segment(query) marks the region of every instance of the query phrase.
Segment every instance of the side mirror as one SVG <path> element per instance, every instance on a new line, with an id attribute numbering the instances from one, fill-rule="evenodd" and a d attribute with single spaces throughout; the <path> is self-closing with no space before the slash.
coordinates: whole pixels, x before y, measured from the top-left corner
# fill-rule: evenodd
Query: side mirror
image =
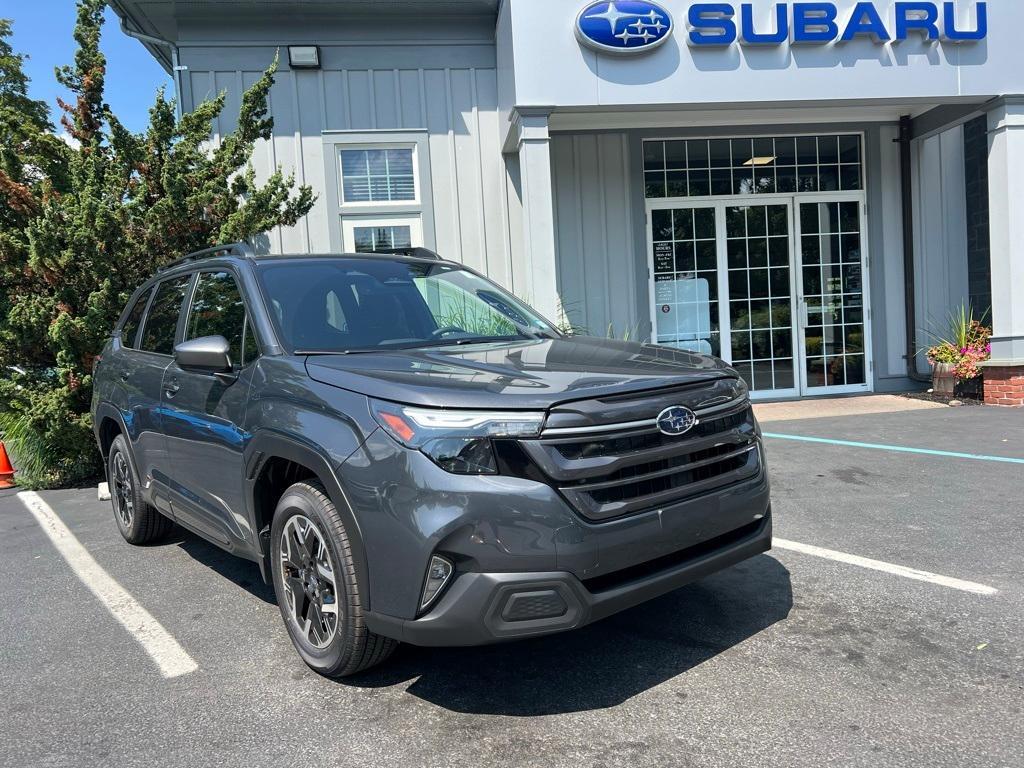
<path id="1" fill-rule="evenodd" d="M 174 358 L 179 367 L 186 369 L 194 369 L 211 373 L 226 373 L 232 371 L 232 364 L 229 353 L 229 343 L 223 336 L 218 335 L 198 338 L 183 342 L 174 347 Z"/>

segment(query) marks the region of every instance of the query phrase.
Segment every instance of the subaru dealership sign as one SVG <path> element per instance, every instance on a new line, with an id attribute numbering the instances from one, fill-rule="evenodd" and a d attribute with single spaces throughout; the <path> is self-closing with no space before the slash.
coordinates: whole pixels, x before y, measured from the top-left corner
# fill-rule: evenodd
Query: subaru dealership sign
<path id="1" fill-rule="evenodd" d="M 984 40 L 988 34 L 987 2 L 895 2 L 891 11 L 881 12 L 875 2 L 857 2 L 851 10 L 842 12 L 835 2 L 776 2 L 769 19 L 756 19 L 752 3 L 690 3 L 686 14 L 687 42 L 694 47 L 741 45 L 775 46 L 785 44 L 833 44 L 865 39 L 880 44 L 914 39 L 963 43 Z M 658 4 L 644 0 L 603 0 L 585 5 L 576 18 L 576 35 L 581 42 L 596 50 L 625 54 L 648 51 L 665 42 L 673 31 L 672 15 Z M 972 20 L 968 23 L 960 11 L 971 11 Z"/>

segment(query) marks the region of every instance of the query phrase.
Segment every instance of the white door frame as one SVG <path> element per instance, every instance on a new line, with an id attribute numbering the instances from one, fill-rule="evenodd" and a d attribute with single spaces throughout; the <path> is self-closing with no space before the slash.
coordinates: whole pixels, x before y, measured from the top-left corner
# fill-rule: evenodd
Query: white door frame
<path id="1" fill-rule="evenodd" d="M 728 327 L 723 318 L 721 300 L 722 280 L 721 259 L 722 231 L 720 227 L 720 218 L 717 213 L 717 203 L 705 198 L 660 198 L 646 200 L 646 245 L 648 265 L 648 303 L 652 343 L 657 337 L 657 311 L 658 304 L 655 300 L 655 274 L 652 211 L 656 210 L 695 209 L 716 209 L 716 265 L 718 276 L 720 346 L 723 354 L 726 350 L 727 332 L 723 330 Z"/>
<path id="2" fill-rule="evenodd" d="M 797 321 L 793 326 L 799 330 L 797 340 L 800 353 L 799 370 L 799 385 L 801 394 L 807 396 L 858 393 L 869 393 L 874 391 L 871 321 L 870 274 L 869 270 L 866 192 L 835 192 L 801 195 L 794 203 L 794 214 L 796 229 L 796 249 L 793 253 L 795 261 L 794 271 L 797 275 L 798 291 L 794 296 L 796 301 Z M 859 211 L 861 273 L 862 277 L 861 284 L 864 336 L 864 354 L 865 384 L 812 387 L 807 382 L 806 351 L 807 307 L 803 286 L 803 264 L 801 218 L 799 214 L 799 204 L 804 203 L 816 204 L 830 202 L 857 202 Z"/>
<path id="3" fill-rule="evenodd" d="M 856 191 L 815 193 L 781 193 L 735 196 L 645 198 L 645 223 L 648 275 L 648 303 L 652 342 L 657 339 L 657 304 L 655 300 L 655 279 L 652 210 L 715 208 L 720 348 L 723 360 L 732 364 L 731 331 L 729 315 L 729 277 L 726 229 L 726 208 L 786 204 L 789 210 L 790 280 L 794 368 L 794 388 L 751 392 L 751 399 L 780 398 L 802 396 L 817 396 L 874 391 L 871 328 L 871 310 L 866 191 Z M 865 384 L 827 387 L 808 387 L 806 374 L 805 315 L 806 304 L 803 293 L 802 258 L 799 207 L 801 203 L 855 202 L 859 204 L 864 328 Z"/>

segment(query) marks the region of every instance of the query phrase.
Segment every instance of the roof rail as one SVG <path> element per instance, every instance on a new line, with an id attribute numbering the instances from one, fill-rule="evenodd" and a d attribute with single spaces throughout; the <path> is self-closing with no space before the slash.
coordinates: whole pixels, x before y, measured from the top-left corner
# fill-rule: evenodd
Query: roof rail
<path id="1" fill-rule="evenodd" d="M 205 258 L 211 258 L 225 253 L 245 258 L 253 258 L 255 254 L 254 249 L 246 242 L 235 242 L 211 247 L 194 252 L 158 268 L 159 273 L 187 263 Z"/>
<path id="2" fill-rule="evenodd" d="M 396 248 L 382 248 L 374 249 L 371 253 L 386 255 L 396 255 L 441 261 L 444 258 L 434 251 L 423 247 L 400 247 Z"/>

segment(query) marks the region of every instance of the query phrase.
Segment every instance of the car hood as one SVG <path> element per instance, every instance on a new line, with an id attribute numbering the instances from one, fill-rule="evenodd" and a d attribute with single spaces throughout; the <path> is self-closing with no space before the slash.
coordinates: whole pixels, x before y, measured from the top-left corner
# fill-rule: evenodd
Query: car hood
<path id="1" fill-rule="evenodd" d="M 681 385 L 725 377 L 736 377 L 735 371 L 716 358 L 660 346 L 585 337 L 573 337 L 366 353 L 307 356 L 306 367 L 311 379 L 388 401 L 434 407 L 539 409 L 575 400 Z"/>

